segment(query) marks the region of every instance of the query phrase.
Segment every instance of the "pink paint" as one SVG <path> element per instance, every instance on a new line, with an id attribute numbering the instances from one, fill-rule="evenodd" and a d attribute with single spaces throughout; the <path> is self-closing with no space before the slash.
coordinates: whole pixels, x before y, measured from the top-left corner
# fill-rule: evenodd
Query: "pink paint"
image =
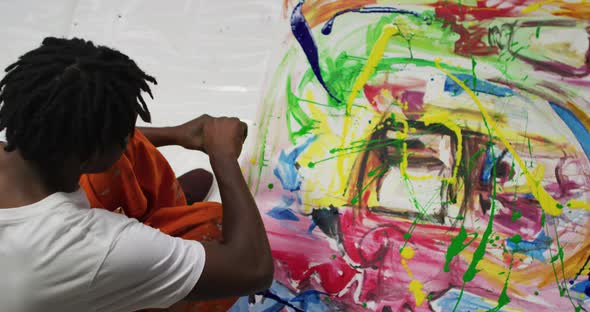
<path id="1" fill-rule="evenodd" d="M 369 101 L 372 107 L 379 112 L 389 111 L 392 105 L 397 105 L 402 104 L 403 111 L 409 116 L 415 117 L 423 111 L 423 100 L 427 82 L 421 79 L 404 77 L 398 81 L 393 82 L 395 83 L 386 82 L 380 85 L 372 85 L 366 84 L 364 87 L 364 92 L 365 96 Z M 389 94 L 393 99 L 387 97 L 383 94 Z"/>

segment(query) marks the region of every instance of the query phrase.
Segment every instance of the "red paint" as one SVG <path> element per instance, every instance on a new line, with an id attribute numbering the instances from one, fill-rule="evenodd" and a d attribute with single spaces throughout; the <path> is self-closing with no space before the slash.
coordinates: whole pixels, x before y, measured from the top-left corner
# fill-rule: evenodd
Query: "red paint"
<path id="1" fill-rule="evenodd" d="M 467 56 L 473 55 L 478 56 L 492 55 L 498 53 L 497 47 L 487 45 L 487 38 L 488 32 L 486 28 L 478 26 L 472 26 L 466 27 L 461 23 L 475 20 L 482 21 L 502 17 L 508 17 L 518 15 L 520 8 L 525 1 L 514 1 L 511 5 L 505 1 L 495 1 L 496 4 L 490 5 L 485 1 L 477 1 L 477 6 L 469 6 L 464 4 L 452 3 L 440 1 L 432 5 L 435 9 L 436 17 L 445 21 L 442 27 L 447 26 L 461 37 L 456 41 L 454 52 L 460 55 Z"/>
<path id="2" fill-rule="evenodd" d="M 368 202 L 371 192 L 372 191 L 366 190 L 363 195 L 362 200 L 362 204 L 363 202 L 364 206 L 368 206 Z"/>
<path id="3" fill-rule="evenodd" d="M 435 8 L 436 16 L 443 19 L 452 18 L 452 22 L 459 22 L 476 20 L 481 21 L 493 19 L 501 17 L 512 17 L 521 15 L 520 12 L 524 7 L 530 3 L 534 3 L 534 0 L 493 1 L 478 0 L 476 6 L 469 6 L 469 5 L 446 1 L 439 1 L 436 3 L 430 5 Z"/>
<path id="4" fill-rule="evenodd" d="M 426 81 L 416 78 L 405 77 L 393 83 L 388 82 L 378 85 L 372 85 L 366 84 L 363 89 L 365 96 L 369 101 L 372 107 L 379 112 L 389 111 L 392 105 L 400 105 L 395 103 L 403 104 L 402 107 L 403 111 L 408 115 L 417 115 L 423 111 L 423 101 L 426 85 Z M 382 94 L 387 91 L 395 100 L 393 103 Z"/>

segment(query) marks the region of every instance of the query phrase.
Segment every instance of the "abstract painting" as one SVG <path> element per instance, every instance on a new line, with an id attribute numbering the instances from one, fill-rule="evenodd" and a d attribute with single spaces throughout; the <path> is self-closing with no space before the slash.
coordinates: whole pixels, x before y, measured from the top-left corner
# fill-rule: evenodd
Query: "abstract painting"
<path id="1" fill-rule="evenodd" d="M 283 39 L 277 48 L 258 114 L 255 146 L 249 153 L 245 173 L 263 215 L 275 259 L 275 280 L 272 288 L 233 308 L 265 311 L 590 311 L 590 66 L 589 62 L 590 2 L 557 0 L 388 1 L 380 0 L 284 0 Z"/>

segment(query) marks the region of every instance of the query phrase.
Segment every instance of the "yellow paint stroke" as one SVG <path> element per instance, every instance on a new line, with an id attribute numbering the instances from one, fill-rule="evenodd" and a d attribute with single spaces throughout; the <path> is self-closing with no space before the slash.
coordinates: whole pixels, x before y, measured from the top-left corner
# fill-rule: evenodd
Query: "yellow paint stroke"
<path id="1" fill-rule="evenodd" d="M 584 201 L 572 199 L 567 204 L 568 207 L 572 209 L 582 209 L 589 210 L 590 212 L 590 203 Z"/>
<path id="2" fill-rule="evenodd" d="M 407 261 L 413 258 L 415 253 L 414 249 L 409 246 L 402 247 L 401 254 L 402 258 L 401 263 L 403 267 L 404 267 L 410 278 L 412 278 L 408 287 L 408 289 L 412 292 L 414 296 L 416 301 L 416 305 L 419 306 L 423 303 L 426 298 L 426 294 L 423 290 L 423 283 L 417 280 L 413 279 L 414 275 L 409 268 Z"/>
<path id="3" fill-rule="evenodd" d="M 354 83 L 350 94 L 347 100 L 342 135 L 342 139 L 341 146 L 343 147 L 347 146 L 348 140 L 347 141 L 348 132 L 352 125 L 352 119 L 351 112 L 353 103 L 357 96 L 371 76 L 373 75 L 378 64 L 381 60 L 384 54 L 388 41 L 389 43 L 390 38 L 399 33 L 399 30 L 397 26 L 391 24 L 387 24 L 382 29 L 380 36 L 374 45 L 368 58 L 367 62 L 361 72 L 357 77 Z M 337 165 L 337 170 L 339 175 L 344 175 L 344 161 L 342 158 L 338 158 Z"/>
<path id="4" fill-rule="evenodd" d="M 463 146 L 462 145 L 462 135 L 461 128 L 457 124 L 450 120 L 450 116 L 447 114 L 440 114 L 438 115 L 426 116 L 422 118 L 422 119 L 426 126 L 433 124 L 440 124 L 444 126 L 455 133 L 457 140 L 457 148 L 454 166 L 452 176 L 450 179 L 447 179 L 447 182 L 451 183 L 455 183 L 457 176 L 460 162 L 461 164 Z"/>
<path id="5" fill-rule="evenodd" d="M 423 285 L 420 281 L 416 280 L 412 280 L 409 285 L 409 289 L 413 294 L 415 298 L 416 302 L 416 306 L 421 306 L 424 301 L 425 300 L 427 295 L 426 294 L 423 290 Z"/>
<path id="6" fill-rule="evenodd" d="M 560 0 L 546 0 L 530 4 L 522 10 L 522 14 L 529 14 L 535 11 L 541 11 L 548 12 L 553 15 L 560 16 L 566 16 L 581 19 L 587 20 L 590 16 L 590 8 L 588 5 L 590 2 L 587 0 L 576 1 L 566 0 L 568 1 Z M 542 7 L 546 5 L 550 5 L 546 10 Z"/>
<path id="7" fill-rule="evenodd" d="M 307 104 L 311 118 L 318 121 L 314 125 L 313 134 L 319 134 L 318 139 L 314 142 L 304 151 L 300 157 L 301 162 L 306 164 L 315 159 L 321 159 L 329 155 L 328 151 L 329 147 L 339 143 L 339 138 L 335 133 L 334 129 L 331 128 L 328 119 L 328 115 L 319 107 L 313 104 Z M 310 204 L 303 207 L 305 213 L 311 213 L 312 207 L 325 207 L 332 205 L 339 207 L 347 204 L 346 200 L 339 196 L 324 196 L 318 197 L 311 192 L 303 192 L 305 200 L 305 202 Z M 327 185 L 323 179 L 324 175 L 310 175 L 306 180 L 306 190 L 321 189 L 327 186 L 328 190 L 321 190 L 325 194 L 339 194 L 341 186 L 335 186 L 338 177 L 342 178 L 340 171 L 337 175 L 333 175 Z M 304 94 L 304 99 L 311 102 L 316 100 L 313 91 L 308 89 Z M 342 155 L 338 158 L 345 158 L 353 155 Z"/>
<path id="8" fill-rule="evenodd" d="M 462 135 L 460 127 L 455 123 L 449 119 L 448 113 L 440 113 L 435 115 L 427 115 L 422 117 L 419 121 L 423 121 L 426 126 L 433 124 L 439 124 L 444 126 L 455 133 L 458 139 L 456 158 L 453 168 L 453 172 L 451 178 L 442 178 L 438 176 L 428 175 L 418 176 L 414 176 L 407 173 L 408 161 L 407 143 L 405 141 L 402 145 L 402 159 L 400 165 L 401 175 L 411 180 L 420 180 L 439 179 L 451 183 L 455 183 L 458 172 L 460 162 L 462 155 Z M 396 121 L 402 123 L 404 130 L 398 134 L 398 139 L 406 139 L 408 132 L 408 124 L 405 116 L 401 117 L 399 114 L 395 114 L 396 118 Z"/>
<path id="9" fill-rule="evenodd" d="M 399 29 L 396 25 L 388 24 L 383 27 L 383 28 L 380 36 L 373 47 L 366 64 L 354 83 L 350 94 L 347 100 L 346 115 L 350 116 L 352 105 L 358 94 L 373 74 L 378 64 L 381 60 L 384 54 L 388 41 L 389 43 L 390 38 L 399 33 Z"/>
<path id="10" fill-rule="evenodd" d="M 402 159 L 400 163 L 400 171 L 403 177 L 414 180 L 426 180 L 434 178 L 433 176 L 429 175 L 422 176 L 418 177 L 409 175 L 407 172 L 408 162 L 408 158 L 407 143 L 406 141 L 409 130 L 409 126 L 406 117 L 400 114 L 394 113 L 395 121 L 401 123 L 403 127 L 402 131 L 397 133 L 397 139 L 403 139 L 404 141 L 402 144 Z"/>
<path id="11" fill-rule="evenodd" d="M 408 246 L 405 246 L 401 251 L 401 256 L 405 259 L 409 260 L 413 258 L 415 253 L 414 249 Z"/>
<path id="12" fill-rule="evenodd" d="M 497 136 L 520 166 L 523 169 L 527 183 L 532 192 L 532 194 L 537 200 L 545 212 L 553 216 L 557 216 L 562 213 L 561 204 L 550 195 L 532 173 L 528 170 L 526 165 L 520 156 L 508 141 L 501 130 L 496 127 L 495 123 L 486 110 L 483 105 L 473 91 L 466 86 L 462 81 L 440 66 L 441 58 L 435 58 L 435 66 L 442 72 L 458 84 L 472 99 L 478 107 L 483 117 L 484 121 Z M 536 168 L 537 174 L 544 171 L 544 167 L 540 165 Z"/>
<path id="13" fill-rule="evenodd" d="M 585 127 L 587 129 L 590 131 L 590 116 L 587 114 L 580 108 L 575 104 L 571 102 L 566 102 L 565 107 L 573 113 L 576 117 Z"/>
<path id="14" fill-rule="evenodd" d="M 537 11 L 543 6 L 547 4 L 555 2 L 555 0 L 548 0 L 544 1 L 540 1 L 535 3 L 533 3 L 522 9 L 522 13 L 525 14 L 529 14 L 535 11 Z"/>

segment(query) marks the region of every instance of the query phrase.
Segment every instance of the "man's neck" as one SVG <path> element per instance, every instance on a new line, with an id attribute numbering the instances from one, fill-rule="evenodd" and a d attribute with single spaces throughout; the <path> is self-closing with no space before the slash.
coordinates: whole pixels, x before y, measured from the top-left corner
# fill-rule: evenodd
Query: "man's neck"
<path id="1" fill-rule="evenodd" d="M 70 170 L 56 170 L 61 177 L 54 176 L 44 177 L 36 167 L 31 162 L 24 159 L 18 151 L 8 152 L 4 151 L 4 145 L 0 143 L 0 208 L 14 208 L 32 204 L 39 201 L 56 192 L 74 192 L 78 187 L 79 174 Z"/>

